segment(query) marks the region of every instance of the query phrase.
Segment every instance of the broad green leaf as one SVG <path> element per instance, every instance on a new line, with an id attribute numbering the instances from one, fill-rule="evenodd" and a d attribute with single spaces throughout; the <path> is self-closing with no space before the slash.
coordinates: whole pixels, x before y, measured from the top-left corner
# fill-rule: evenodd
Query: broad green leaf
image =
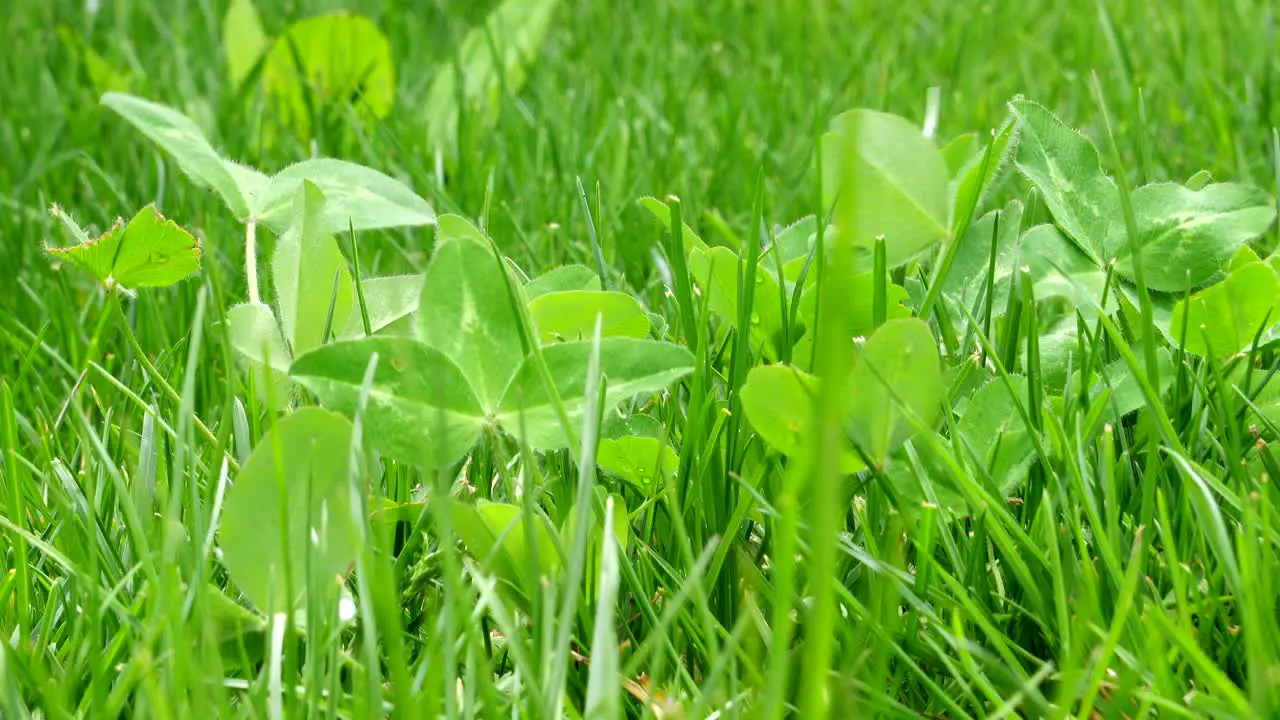
<path id="1" fill-rule="evenodd" d="M 655 198 L 646 196 L 639 199 L 638 204 L 652 214 L 662 228 L 669 233 L 671 225 L 671 211 L 669 206 L 664 202 Z M 707 250 L 709 246 L 693 231 L 687 223 L 682 222 L 682 233 L 683 243 L 686 251 L 696 248 L 703 250 Z"/>
<path id="2" fill-rule="evenodd" d="M 283 122 L 293 127 L 304 137 L 310 137 L 313 110 L 335 103 L 340 108 L 350 104 L 358 114 L 368 118 L 385 118 L 395 102 L 395 67 L 388 40 L 371 20 L 361 15 L 340 12 L 306 18 L 295 23 L 273 44 L 263 65 L 262 74 L 266 90 Z"/>
<path id="3" fill-rule="evenodd" d="M 1044 107 L 1026 100 L 1014 100 L 1009 105 L 1018 119 L 1020 134 L 1016 162 L 1019 169 L 1036 186 L 1058 225 L 1097 265 L 1104 256 L 1103 243 L 1109 224 L 1119 213 L 1119 199 L 1115 184 L 1103 171 L 1096 148 L 1087 138 L 1064 124 Z"/>
<path id="4" fill-rule="evenodd" d="M 1214 277 L 1241 247 L 1264 233 L 1276 217 L 1273 198 L 1259 187 L 1230 183 L 1212 184 L 1197 192 L 1176 184 L 1163 183 L 1143 186 L 1132 193 L 1132 203 L 1143 260 L 1145 281 L 1150 290 L 1180 292 L 1203 285 Z M 1126 278 L 1133 278 L 1133 261 L 1123 219 L 1115 218 L 1106 237 L 1105 257 L 1116 259 L 1116 271 Z"/>
<path id="5" fill-rule="evenodd" d="M 263 28 L 258 13 L 251 0 L 232 0 L 224 17 L 222 29 L 222 43 L 231 87 L 236 90 L 243 84 L 269 45 L 269 40 Z"/>
<path id="6" fill-rule="evenodd" d="M 287 373 L 292 359 L 282 339 L 279 325 L 270 307 L 261 303 L 244 303 L 232 307 L 227 311 L 228 337 L 232 345 L 241 355 L 255 363 L 269 367 L 280 372 Z"/>
<path id="7" fill-rule="evenodd" d="M 439 219 L 435 253 L 427 269 L 417 316 L 417 336 L 455 362 L 463 371 L 482 406 L 490 410 L 496 409 L 504 391 L 526 355 L 521 338 L 521 322 L 516 303 L 522 302 L 513 292 L 518 286 L 479 230 L 459 216 L 447 215 Z"/>
<path id="8" fill-rule="evenodd" d="M 257 444 L 227 495 L 219 530 L 223 564 L 234 582 L 257 607 L 267 613 L 292 610 L 309 590 L 309 576 L 327 591 L 337 592 L 335 578 L 345 574 L 359 553 L 359 538 L 350 507 L 351 488 L 349 475 L 352 425 L 345 417 L 317 408 L 303 408 L 282 418 Z"/>
<path id="9" fill-rule="evenodd" d="M 1257 263 L 1237 270 L 1228 276 L 1223 282 L 1191 295 L 1188 300 L 1181 300 L 1174 306 L 1169 335 L 1176 342 L 1185 336 L 1185 350 L 1199 356 L 1221 358 L 1249 349 L 1255 336 L 1266 325 L 1275 324 L 1280 317 L 1280 281 L 1273 270 L 1265 263 Z"/>
<path id="10" fill-rule="evenodd" d="M 191 119 L 171 108 L 130 95 L 112 92 L 103 95 L 101 102 L 119 114 L 160 147 L 172 156 L 182 170 L 200 185 L 210 187 L 220 195 L 234 215 L 244 219 L 251 214 L 249 199 L 218 153 Z"/>
<path id="11" fill-rule="evenodd" d="M 795 457 L 805 452 L 806 444 L 815 434 L 815 394 L 818 390 L 818 382 L 816 378 L 793 367 L 782 365 L 766 365 L 752 369 L 740 391 L 742 406 L 751 425 L 766 444 L 785 456 Z M 841 471 L 853 474 L 866 466 L 850 444 L 841 454 Z"/>
<path id="12" fill-rule="evenodd" d="M 996 132 L 990 145 L 989 156 L 986 148 L 972 156 L 965 165 L 956 175 L 952 185 L 952 201 L 950 205 L 951 227 L 953 233 L 957 232 L 963 220 L 962 214 L 970 212 L 971 207 L 976 211 L 980 211 L 983 199 L 1008 163 L 1012 145 L 1017 136 L 1017 126 L 1010 117 Z"/>
<path id="13" fill-rule="evenodd" d="M 597 463 L 599 467 L 636 487 L 647 497 L 652 497 L 668 482 L 673 479 L 679 466 L 679 456 L 664 438 L 629 436 L 616 439 L 601 439 L 597 449 Z"/>
<path id="14" fill-rule="evenodd" d="M 64 248 L 49 247 L 45 249 L 52 255 L 87 270 L 109 290 L 119 286 L 131 289 L 143 287 L 162 287 L 175 284 L 199 270 L 201 253 L 200 242 L 183 228 L 161 216 L 152 204 L 140 210 L 127 225 L 118 220 L 111 229 L 95 240 Z"/>
<path id="15" fill-rule="evenodd" d="M 1022 236 L 1019 261 L 1031 275 L 1035 297 L 1041 300 L 1055 297 L 1068 299 L 1088 320 L 1095 317 L 1102 301 L 1106 280 L 1106 274 L 1076 246 L 1065 238 L 1054 226 L 1045 224 L 1033 227 Z M 1107 301 L 1106 312 L 1114 312 L 1116 300 L 1113 291 Z"/>
<path id="16" fill-rule="evenodd" d="M 1017 392 L 1016 399 L 1003 379 L 992 380 L 974 395 L 956 425 L 956 429 L 980 465 L 989 472 L 1002 497 L 1012 494 L 1023 482 L 1035 458 L 1033 437 L 1018 411 L 1018 406 L 1027 407 L 1029 399 L 1026 378 L 1013 375 L 1012 380 Z"/>
<path id="17" fill-rule="evenodd" d="M 555 268 L 532 280 L 526 285 L 525 292 L 527 298 L 531 301 L 542 295 L 554 292 L 581 290 L 597 291 L 601 289 L 600 279 L 596 272 L 582 265 L 568 265 Z"/>
<path id="18" fill-rule="evenodd" d="M 497 417 L 508 432 L 523 439 L 536 449 L 547 450 L 562 448 L 578 441 L 578 430 L 586 402 L 586 370 L 593 343 L 589 341 L 548 345 L 542 352 L 548 371 L 572 424 L 571 437 L 567 437 L 533 357 L 524 363 L 504 394 Z M 600 371 L 608 386 L 603 405 L 609 407 L 637 395 L 659 391 L 693 371 L 693 356 L 682 347 L 656 341 L 627 338 L 604 338 L 600 347 Z"/>
<path id="19" fill-rule="evenodd" d="M 225 661 L 234 663 L 240 660 L 242 651 L 248 653 L 251 663 L 259 658 L 265 645 L 265 634 L 269 626 L 265 617 L 246 608 L 213 584 L 206 584 L 203 589 L 205 608 L 213 636 Z"/>
<path id="20" fill-rule="evenodd" d="M 1023 207 L 1016 199 L 1002 210 L 989 212 L 970 225 L 962 237 L 948 273 L 943 282 L 943 292 L 971 308 L 985 290 L 992 251 L 992 237 L 997 231 L 993 282 L 994 294 L 992 305 L 996 313 L 1002 312 L 1006 306 L 1008 293 L 1019 263 L 1020 237 Z"/>
<path id="21" fill-rule="evenodd" d="M 411 316 L 417 310 L 425 277 L 419 274 L 362 279 L 361 286 L 370 323 L 370 330 L 376 334 Z M 357 299 L 353 304 L 345 329 L 341 333 L 342 338 L 362 337 L 365 331 L 360 307 Z"/>
<path id="22" fill-rule="evenodd" d="M 1262 258 L 1248 245 L 1244 245 L 1236 251 L 1224 269 L 1224 271 L 1228 273 L 1245 266 L 1257 262 L 1261 262 Z"/>
<path id="23" fill-rule="evenodd" d="M 936 418 L 945 389 L 935 341 L 926 323 L 918 318 L 890 320 L 876 330 L 865 343 L 854 365 L 850 380 L 851 392 L 849 426 L 852 437 L 870 458 L 883 465 L 890 452 L 909 439 L 917 431 L 908 417 L 915 416 L 916 420 L 928 426 Z"/>
<path id="24" fill-rule="evenodd" d="M 503 0 L 488 16 L 483 25 L 471 29 L 463 38 L 449 65 L 438 70 L 428 90 L 423 108 L 427 140 L 433 148 L 452 148 L 457 134 L 459 113 L 467 113 L 470 122 L 481 130 L 497 120 L 503 93 L 514 94 L 520 90 L 550 28 L 552 17 L 560 4 L 559 0 Z"/>
<path id="25" fill-rule="evenodd" d="M 325 334 L 327 328 L 336 334 L 346 323 L 352 308 L 354 291 L 349 269 L 334 237 L 327 231 L 323 216 L 326 199 L 316 186 L 306 182 L 295 194 L 294 224 L 277 242 L 272 267 L 281 324 L 287 344 L 295 355 L 300 355 L 328 340 Z M 329 328 L 331 303 L 333 308 L 331 329 Z"/>
<path id="26" fill-rule="evenodd" d="M 333 343 L 296 358 L 290 370 L 292 378 L 314 393 L 325 406 L 349 415 L 355 411 L 366 370 L 375 353 L 378 361 L 364 418 L 372 447 L 394 458 L 430 470 L 459 460 L 476 441 L 485 422 L 485 413 L 459 368 L 439 351 L 411 338 L 377 336 Z"/>
<path id="27" fill-rule="evenodd" d="M 690 251 L 688 267 L 703 296 L 708 298 L 709 305 L 722 321 L 736 327 L 739 319 L 739 256 L 733 251 L 724 247 L 715 247 L 707 250 L 694 249 Z M 781 302 L 781 289 L 775 276 L 761 267 L 757 271 L 749 332 L 753 351 L 762 351 L 765 357 L 772 359 L 780 357 L 784 327 Z M 800 333 L 792 331 L 793 339 Z"/>
<path id="28" fill-rule="evenodd" d="M 839 116 L 833 123 L 833 131 L 823 138 L 824 164 L 840 174 L 838 187 L 830 187 L 824 182 L 824 196 L 835 201 L 837 231 L 841 237 L 870 252 L 878 236 L 885 237 L 886 256 L 890 267 L 898 266 L 948 234 L 949 176 L 944 158 L 935 145 L 921 134 L 919 128 L 902 117 L 869 110 L 854 110 Z"/>
<path id="29" fill-rule="evenodd" d="M 1069 370 L 1079 367 L 1082 359 L 1078 356 L 1079 342 L 1076 318 L 1072 315 L 1066 315 L 1042 332 L 1038 339 L 1040 360 L 1039 382 L 1051 392 L 1059 392 L 1064 388 Z M 1025 343 L 1023 343 L 1019 353 L 1020 361 L 1025 365 L 1027 361 Z"/>
<path id="30" fill-rule="evenodd" d="M 530 598 L 535 590 L 528 584 L 543 578 L 552 578 L 561 561 L 551 532 L 541 518 L 527 519 L 521 506 L 491 502 L 481 499 L 474 506 L 455 501 L 451 504 L 454 530 L 472 555 L 499 578 Z M 532 520 L 537 552 L 536 563 L 528 543 L 528 534 L 524 523 Z M 535 577 L 529 578 L 529 569 L 534 569 Z"/>
<path id="31" fill-rule="evenodd" d="M 541 344 L 588 339 L 594 336 L 597 318 L 601 319 L 601 337 L 647 338 L 651 326 L 646 310 L 631 296 L 623 292 L 578 290 L 546 293 L 530 301 L 527 307 Z"/>
<path id="32" fill-rule="evenodd" d="M 322 191 L 326 199 L 325 216 L 327 231 L 338 233 L 386 228 L 431 225 L 436 222 L 435 212 L 429 204 L 401 182 L 375 170 L 342 160 L 320 158 L 305 161 L 289 166 L 271 178 L 255 202 L 257 220 L 279 230 L 289 225 L 292 200 L 303 183 L 310 181 Z"/>

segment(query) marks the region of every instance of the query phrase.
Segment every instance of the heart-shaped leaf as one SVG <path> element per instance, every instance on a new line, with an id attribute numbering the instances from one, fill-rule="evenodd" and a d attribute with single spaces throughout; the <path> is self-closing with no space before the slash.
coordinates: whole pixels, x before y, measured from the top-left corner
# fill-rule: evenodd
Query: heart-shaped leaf
<path id="1" fill-rule="evenodd" d="M 210 144 L 200 129 L 191 119 L 171 108 L 127 94 L 111 92 L 103 95 L 101 102 L 122 116 L 151 140 L 171 155 L 185 173 L 201 185 L 214 189 L 237 217 L 244 218 L 250 215 L 250 199 L 228 169 L 219 154 Z"/>
<path id="2" fill-rule="evenodd" d="M 598 316 L 601 322 L 601 337 L 647 337 L 651 327 L 648 315 L 640 304 L 630 295 L 621 292 L 577 290 L 545 293 L 529 301 L 528 308 L 541 343 L 583 340 L 593 337 Z"/>
<path id="3" fill-rule="evenodd" d="M 1273 270 L 1265 263 L 1256 263 L 1239 269 L 1229 275 L 1223 282 L 1191 295 L 1189 299 L 1178 301 L 1173 310 L 1169 335 L 1174 342 L 1185 342 L 1185 351 L 1201 356 L 1219 358 L 1226 357 L 1248 349 L 1256 336 L 1267 325 L 1274 325 L 1280 317 L 1280 281 Z"/>
<path id="4" fill-rule="evenodd" d="M 849 424 L 850 434 L 868 456 L 883 466 L 890 452 L 910 438 L 917 430 L 910 418 L 929 426 L 937 415 L 945 389 L 935 341 L 926 323 L 918 318 L 888 320 L 866 341 L 854 365 L 850 380 L 851 391 Z"/>
<path id="5" fill-rule="evenodd" d="M 1106 280 L 1106 274 L 1087 257 L 1079 247 L 1069 241 L 1052 224 L 1032 227 L 1021 238 L 1019 260 L 1031 275 L 1035 297 L 1042 300 L 1054 297 L 1067 298 L 1088 320 L 1095 317 L 1102 301 Z M 1107 303 L 1106 312 L 1114 312 L 1116 301 L 1113 292 Z"/>
<path id="6" fill-rule="evenodd" d="M 533 356 L 523 364 L 503 396 L 498 416 L 504 428 L 536 449 L 548 450 L 566 447 L 578 441 L 578 429 L 586 403 L 586 369 L 593 342 L 570 342 L 548 345 L 542 353 L 547 369 L 573 426 L 567 437 Z M 603 405 L 607 407 L 639 394 L 661 390 L 693 370 L 694 357 L 682 347 L 655 341 L 616 337 L 600 340 L 600 371 L 608 385 Z"/>
<path id="7" fill-rule="evenodd" d="M 446 214 L 439 219 L 435 253 L 427 270 L 420 300 L 416 330 L 419 338 L 451 359 L 465 373 L 476 396 L 483 407 L 493 410 L 525 357 L 520 319 L 516 303 L 523 302 L 513 291 L 518 289 L 503 263 L 479 230 L 461 217 Z"/>
<path id="8" fill-rule="evenodd" d="M 333 236 L 327 231 L 323 215 L 327 199 L 316 186 L 308 182 L 300 186 L 295 196 L 294 224 L 278 239 L 272 264 L 273 276 L 284 337 L 296 356 L 326 342 L 326 329 L 338 332 L 347 322 L 353 303 L 353 282 L 345 260 Z"/>
<path id="9" fill-rule="evenodd" d="M 373 447 L 397 459 L 431 470 L 459 460 L 478 439 L 486 414 L 458 366 L 439 351 L 411 338 L 374 336 L 369 338 L 331 343 L 299 357 L 291 368 L 291 377 L 314 393 L 326 407 L 348 414 L 355 412 L 366 369 L 375 353 L 378 359 L 364 419 Z"/>
<path id="10" fill-rule="evenodd" d="M 751 425 L 766 444 L 786 456 L 795 457 L 804 452 L 807 439 L 814 437 L 816 413 L 814 396 L 818 388 L 818 379 L 793 367 L 782 365 L 770 365 L 752 368 L 739 394 L 744 410 Z M 865 468 L 865 464 L 850 444 L 841 454 L 841 471 L 852 473 Z"/>
<path id="11" fill-rule="evenodd" d="M 1010 108 L 1017 118 L 1020 132 L 1016 163 L 1020 171 L 1036 186 L 1058 225 L 1095 263 L 1100 265 L 1104 256 L 1103 241 L 1110 223 L 1119 210 L 1119 198 L 1115 184 L 1103 171 L 1096 148 L 1087 138 L 1067 126 L 1041 105 L 1025 100 L 1015 100 L 1010 103 Z"/>
<path id="12" fill-rule="evenodd" d="M 352 425 L 345 417 L 317 408 L 304 408 L 283 417 L 257 444 L 227 495 L 221 518 L 220 535 L 223 563 L 234 582 L 256 606 L 265 612 L 292 611 L 310 588 L 311 577 L 326 594 L 339 590 L 334 578 L 344 574 L 359 552 L 359 536 L 350 511 L 350 460 Z M 331 596 L 312 599 L 316 602 L 332 601 Z"/>
<path id="13" fill-rule="evenodd" d="M 679 456 L 663 438 L 628 436 L 617 439 L 601 439 L 597 449 L 597 463 L 599 467 L 636 487 L 647 497 L 655 496 L 665 484 L 673 479 L 679 466 Z"/>
<path id="14" fill-rule="evenodd" d="M 833 131 L 822 138 L 823 165 L 833 172 L 823 181 L 824 195 L 835 202 L 838 231 L 841 237 L 869 253 L 880 235 L 885 238 L 886 256 L 890 267 L 899 265 L 947 235 L 950 178 L 943 155 L 918 127 L 901 117 L 869 110 L 854 110 L 839 116 L 833 123 Z"/>
<path id="15" fill-rule="evenodd" d="M 260 192 L 254 205 L 257 220 L 279 230 L 288 226 L 294 197 L 302 184 L 309 181 L 317 186 L 325 197 L 324 228 L 326 232 L 339 233 L 385 228 L 431 225 L 435 223 L 436 215 L 430 204 L 401 182 L 373 169 L 336 159 L 318 158 L 297 163 L 278 172 Z"/>
<path id="16" fill-rule="evenodd" d="M 1181 293 L 1209 282 L 1242 246 L 1264 233 L 1276 217 L 1273 198 L 1259 187 L 1229 183 L 1212 184 L 1197 192 L 1173 183 L 1145 185 L 1132 193 L 1132 203 L 1143 260 L 1144 280 L 1151 290 Z M 1106 237 L 1105 258 L 1116 258 L 1116 270 L 1126 278 L 1133 278 L 1133 260 L 1123 219 L 1117 218 L 1112 223 Z"/>

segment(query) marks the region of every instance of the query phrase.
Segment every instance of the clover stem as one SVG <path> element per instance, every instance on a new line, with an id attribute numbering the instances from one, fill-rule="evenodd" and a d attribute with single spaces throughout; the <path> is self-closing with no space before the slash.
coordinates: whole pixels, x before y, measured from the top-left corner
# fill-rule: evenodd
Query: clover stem
<path id="1" fill-rule="evenodd" d="M 255 304 L 260 303 L 260 297 L 258 283 L 256 248 L 256 227 L 257 223 L 255 219 L 251 218 L 246 222 L 245 249 L 245 273 L 250 302 Z"/>

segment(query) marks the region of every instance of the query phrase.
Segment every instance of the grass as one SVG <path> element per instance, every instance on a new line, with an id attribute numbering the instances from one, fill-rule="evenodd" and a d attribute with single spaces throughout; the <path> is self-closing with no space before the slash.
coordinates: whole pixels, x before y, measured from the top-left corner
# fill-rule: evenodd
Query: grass
<path id="1" fill-rule="evenodd" d="M 951 2 L 565 2 L 524 88 L 505 99 L 491 131 L 464 115 L 457 159 L 441 173 L 418 108 L 457 40 L 493 4 L 345 2 L 388 34 L 398 65 L 397 107 L 387 119 L 305 143 L 292 138 L 264 147 L 255 116 L 226 84 L 219 32 L 223 3 L 104 2 L 95 16 L 80 1 L 16 2 L 5 14 L 0 133 L 0 401 L 3 547 L 9 572 L 0 582 L 0 713 L 6 717 L 351 717 L 396 716 L 663 717 L 1273 717 L 1280 709 L 1276 430 L 1267 413 L 1275 351 L 1260 348 L 1220 364 L 1170 348 L 1172 379 L 1157 376 L 1150 313 L 1067 316 L 1080 328 L 1072 368 L 1094 378 L 1102 367 L 1128 367 L 1144 408 L 1115 420 L 1084 389 L 1046 379 L 1045 306 L 1027 293 L 956 338 L 932 321 L 957 377 L 936 433 L 921 433 L 899 460 L 929 497 L 946 484 L 978 511 L 956 520 L 932 503 L 909 502 L 885 473 L 840 474 L 832 443 L 811 437 L 800 460 L 769 452 L 745 420 L 739 392 L 758 349 L 725 331 L 682 272 L 684 241 L 635 205 L 636 197 L 677 195 L 683 218 L 708 241 L 765 244 L 757 231 L 821 210 L 815 147 L 829 120 L 850 107 L 878 108 L 923 121 L 928 88 L 939 87 L 938 138 L 998 127 L 1014 94 L 1033 98 L 1100 142 L 1105 167 L 1132 187 L 1154 180 L 1185 180 L 1199 170 L 1277 191 L 1280 70 L 1272 3 L 1185 1 L 1175 11 L 1154 3 Z M 439 210 L 471 217 L 530 274 L 571 262 L 597 268 L 596 242 L 609 284 L 633 293 L 681 334 L 697 360 L 693 374 L 645 403 L 681 457 L 677 479 L 657 498 L 628 497 L 632 541 L 588 573 L 586 539 L 565 549 L 570 571 L 541 585 L 528 609 L 457 545 L 448 505 L 474 494 L 512 501 L 558 525 L 614 480 L 589 472 L 595 442 L 542 456 L 491 433 L 470 454 L 465 483 L 383 459 L 356 470 L 401 512 L 361 512 L 362 549 L 349 583 L 357 621 L 345 626 L 313 608 L 306 630 L 247 612 L 221 566 L 215 532 L 225 489 L 278 416 L 261 407 L 226 336 L 226 309 L 245 298 L 242 231 L 212 194 L 195 187 L 128 125 L 98 105 L 99 93 L 56 31 L 62 23 L 133 79 L 131 91 L 189 113 L 235 158 L 272 170 L 312 154 L 345 157 L 404 179 Z M 64 241 L 46 209 L 55 202 L 98 229 L 150 202 L 203 237 L 207 254 L 196 279 L 122 303 L 45 257 L 43 244 Z M 1031 388 L 1006 427 L 1034 429 L 1030 481 L 1006 500 L 958 430 L 969 395 L 962 389 L 970 355 L 985 357 L 994 380 Z M 359 268 L 372 276 L 423 270 L 432 253 L 430 231 L 384 231 L 359 237 Z M 339 3 L 262 1 L 269 32 Z M 1049 219 L 1016 176 L 1001 184 L 999 198 L 1024 198 L 1030 217 Z M 849 358 L 819 342 L 820 375 L 840 378 Z M 840 330 L 839 267 L 826 274 L 831 333 Z M 845 409 L 832 393 L 819 404 L 828 438 Z M 1276 246 L 1275 229 L 1257 244 L 1264 257 Z"/>

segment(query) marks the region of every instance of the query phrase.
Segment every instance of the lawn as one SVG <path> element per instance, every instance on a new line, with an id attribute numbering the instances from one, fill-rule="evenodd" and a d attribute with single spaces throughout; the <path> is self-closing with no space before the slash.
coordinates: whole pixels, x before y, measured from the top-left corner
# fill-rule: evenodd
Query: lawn
<path id="1" fill-rule="evenodd" d="M 1280 377 L 1280 130 L 1277 10 L 1272 2 L 699 0 L 421 0 L 9 0 L 0 25 L 0 374 L 0 632 L 0 716 L 7 718 L 400 717 L 661 718 L 904 717 L 1280 717 Z"/>

